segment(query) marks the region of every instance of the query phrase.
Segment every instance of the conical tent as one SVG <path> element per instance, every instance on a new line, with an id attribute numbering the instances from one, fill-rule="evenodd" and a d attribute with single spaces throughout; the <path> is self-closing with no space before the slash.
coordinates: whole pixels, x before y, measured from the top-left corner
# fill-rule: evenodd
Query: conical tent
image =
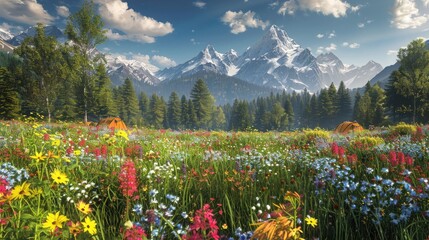
<path id="1" fill-rule="evenodd" d="M 98 122 L 97 126 L 105 126 L 108 128 L 118 129 L 123 130 L 127 130 L 127 128 L 124 122 L 118 117 L 110 117 L 102 119 Z"/>
<path id="2" fill-rule="evenodd" d="M 334 131 L 335 133 L 346 134 L 350 132 L 358 132 L 364 130 L 364 129 L 359 123 L 355 122 L 346 121 L 338 125 Z"/>

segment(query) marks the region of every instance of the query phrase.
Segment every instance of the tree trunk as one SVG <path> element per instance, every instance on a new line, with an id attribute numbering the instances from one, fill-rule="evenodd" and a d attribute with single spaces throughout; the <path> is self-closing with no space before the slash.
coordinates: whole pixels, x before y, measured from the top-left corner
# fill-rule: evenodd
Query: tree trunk
<path id="1" fill-rule="evenodd" d="M 51 121 L 51 111 L 49 105 L 49 97 L 46 97 L 46 101 L 48 116 L 48 123 L 52 122 Z"/>

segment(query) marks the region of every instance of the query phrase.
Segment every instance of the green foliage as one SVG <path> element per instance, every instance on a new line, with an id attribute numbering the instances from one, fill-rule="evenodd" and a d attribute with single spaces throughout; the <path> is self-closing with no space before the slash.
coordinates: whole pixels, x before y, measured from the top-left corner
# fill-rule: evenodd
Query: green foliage
<path id="1" fill-rule="evenodd" d="M 411 135 L 416 132 L 417 127 L 415 126 L 417 125 L 407 124 L 403 122 L 401 122 L 396 125 L 391 127 L 391 131 L 396 134 L 403 135 Z"/>
<path id="2" fill-rule="evenodd" d="M 123 100 L 122 113 L 121 118 L 128 124 L 132 126 L 132 125 L 136 125 L 138 121 L 138 119 L 141 115 L 139 107 L 139 103 L 131 80 L 127 78 L 124 83 L 121 89 L 121 96 Z"/>
<path id="3" fill-rule="evenodd" d="M 0 98 L 0 119 L 15 119 L 19 116 L 20 108 L 18 93 L 14 88 L 13 82 L 11 77 L 7 69 L 3 67 L 0 67 L 0 93 L 1 91 Z"/>
<path id="4" fill-rule="evenodd" d="M 429 101 L 429 51 L 427 48 L 423 39 L 417 39 L 408 44 L 407 48 L 401 48 L 398 53 L 398 59 L 400 63 L 400 68 L 392 73 L 389 85 L 390 91 L 388 91 L 391 102 L 395 103 L 392 107 L 394 112 L 406 113 L 407 112 L 412 114 L 412 120 L 414 124 L 417 121 L 427 121 L 429 118 L 429 105 L 427 104 Z"/>

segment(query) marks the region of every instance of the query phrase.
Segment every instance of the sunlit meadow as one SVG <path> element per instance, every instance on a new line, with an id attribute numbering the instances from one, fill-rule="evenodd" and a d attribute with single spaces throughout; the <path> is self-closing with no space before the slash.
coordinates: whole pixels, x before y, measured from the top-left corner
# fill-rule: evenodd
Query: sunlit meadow
<path id="1" fill-rule="evenodd" d="M 425 239 L 429 237 L 429 127 L 402 124 L 388 128 L 345 135 L 341 135 L 320 129 L 291 132 L 218 132 L 133 129 L 126 131 L 65 123 L 48 124 L 28 119 L 24 122 L 0 122 L 0 239 Z"/>

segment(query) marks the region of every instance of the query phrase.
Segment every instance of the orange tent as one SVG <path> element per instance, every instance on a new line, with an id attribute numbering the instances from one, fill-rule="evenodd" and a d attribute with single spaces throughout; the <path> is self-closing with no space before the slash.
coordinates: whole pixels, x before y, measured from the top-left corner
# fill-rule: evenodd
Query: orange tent
<path id="1" fill-rule="evenodd" d="M 355 122 L 345 121 L 337 126 L 334 131 L 335 133 L 346 134 L 350 132 L 358 132 L 364 130 L 364 129 L 359 123 Z"/>
<path id="2" fill-rule="evenodd" d="M 127 128 L 124 122 L 118 117 L 110 117 L 102 119 L 98 122 L 97 126 L 106 126 L 107 128 L 111 128 L 123 130 L 127 130 Z"/>

